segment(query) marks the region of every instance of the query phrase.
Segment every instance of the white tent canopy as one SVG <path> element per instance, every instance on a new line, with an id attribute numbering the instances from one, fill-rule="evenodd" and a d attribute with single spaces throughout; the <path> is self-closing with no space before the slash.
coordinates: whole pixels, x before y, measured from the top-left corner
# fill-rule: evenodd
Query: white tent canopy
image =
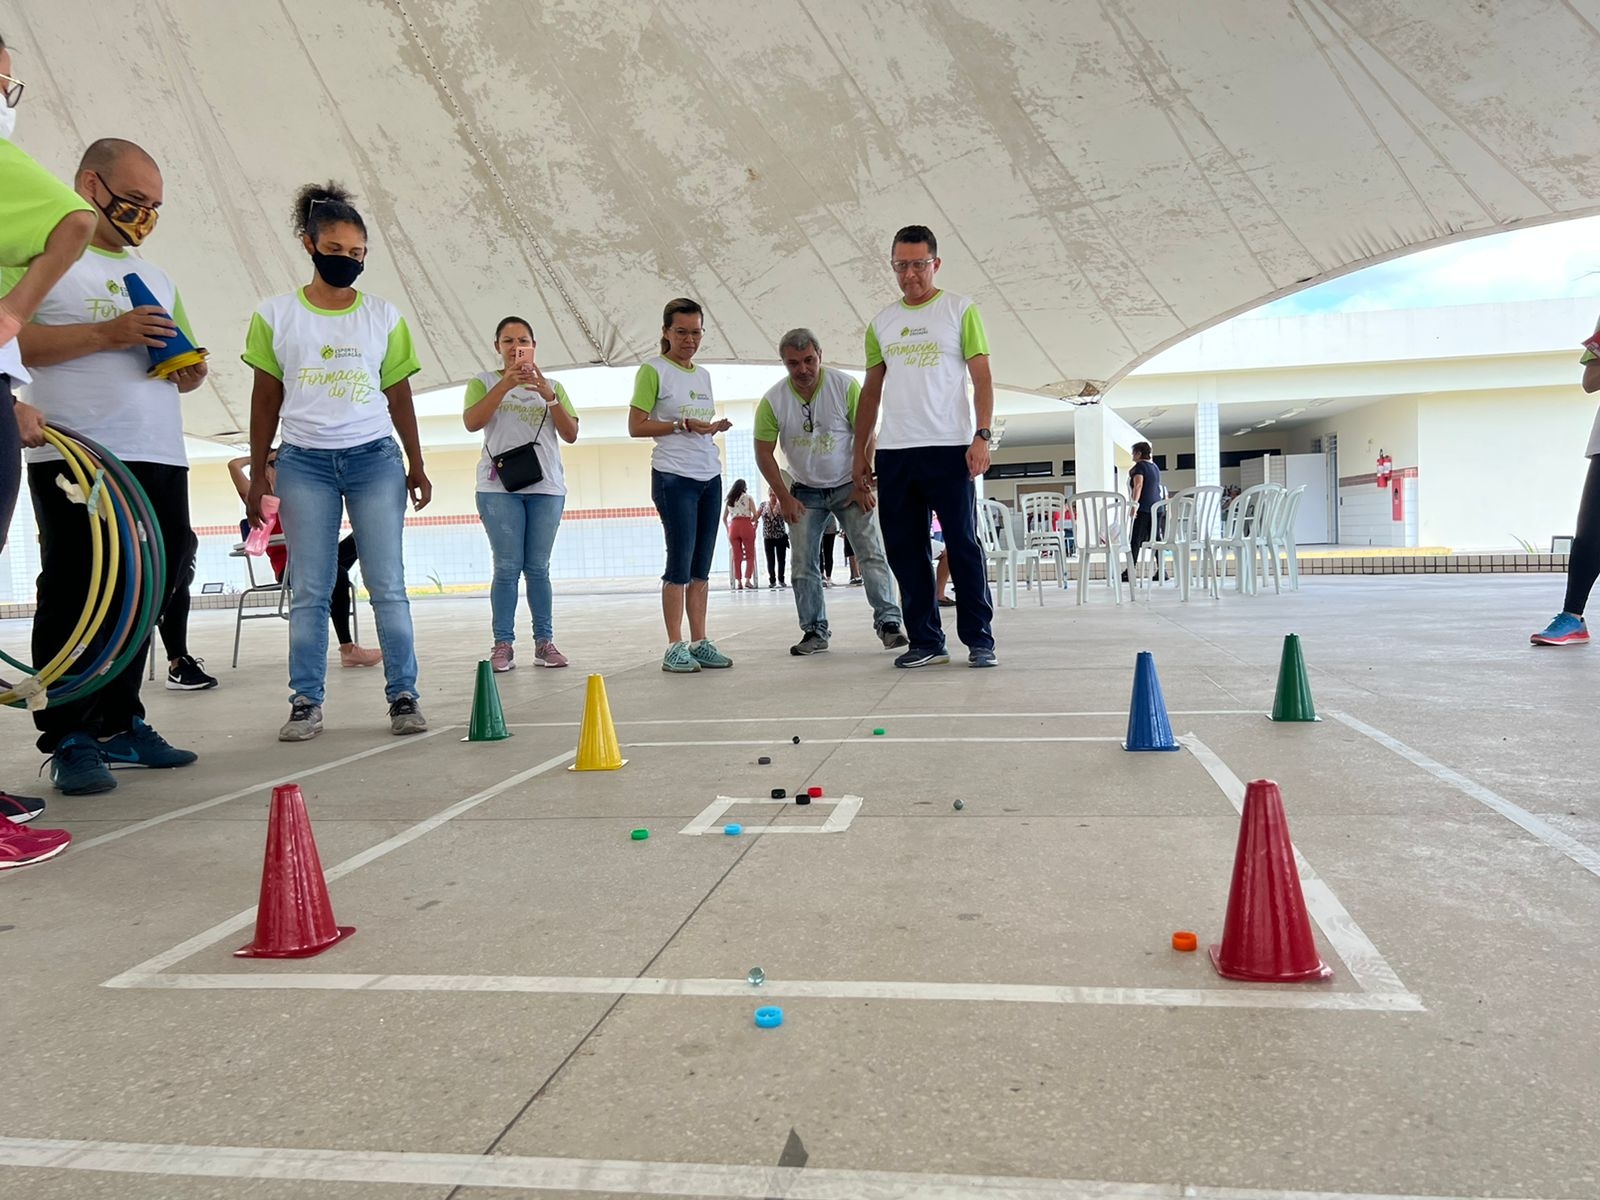
<path id="1" fill-rule="evenodd" d="M 624 0 L 288 0 L 263 5 L 190 0 L 119 6 L 96 0 L 12 0 L 0 24 L 28 90 L 16 140 L 65 175 L 89 139 L 116 134 L 142 143 L 165 168 L 167 205 L 147 253 L 172 273 L 216 368 L 208 387 L 186 398 L 188 431 L 234 441 L 247 424 L 249 378 L 235 354 L 256 303 L 306 280 L 310 268 L 286 226 L 292 192 L 303 182 L 334 177 L 355 190 L 373 233 L 373 262 L 362 282 L 409 314 L 424 366 L 418 387 L 458 383 L 486 364 L 495 320 L 514 311 L 534 322 L 545 366 L 634 362 L 655 351 L 661 305 L 677 294 L 701 299 L 708 313 L 707 360 L 769 361 L 785 328 L 810 325 L 834 362 L 861 365 L 864 322 L 896 293 L 886 262 L 895 227 L 924 222 L 939 234 L 943 285 L 977 297 L 989 328 L 997 384 L 1065 397 L 1101 391 L 1154 351 L 1260 301 L 1429 243 L 1600 210 L 1600 110 L 1585 87 L 1600 45 L 1595 4 L 1508 0 L 1469 5 L 1432 0 L 974 0 L 790 0 L 672 5 Z"/>

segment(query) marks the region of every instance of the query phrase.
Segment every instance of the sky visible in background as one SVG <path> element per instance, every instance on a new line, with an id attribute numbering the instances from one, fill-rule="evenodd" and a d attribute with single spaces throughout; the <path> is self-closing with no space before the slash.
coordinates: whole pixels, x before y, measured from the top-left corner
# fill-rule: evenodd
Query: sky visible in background
<path id="1" fill-rule="evenodd" d="M 1600 216 L 1527 228 L 1463 241 L 1418 252 L 1351 273 L 1254 309 L 1245 318 L 1293 316 L 1321 312 L 1348 312 L 1437 307 L 1451 305 L 1600 296 Z"/>

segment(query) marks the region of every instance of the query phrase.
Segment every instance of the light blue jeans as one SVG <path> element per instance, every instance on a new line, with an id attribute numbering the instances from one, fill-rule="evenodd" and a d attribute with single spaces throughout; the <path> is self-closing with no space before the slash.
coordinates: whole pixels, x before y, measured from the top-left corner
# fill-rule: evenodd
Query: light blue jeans
<path id="1" fill-rule="evenodd" d="M 549 571 L 550 558 L 564 508 L 565 496 L 478 491 L 476 495 L 477 508 L 490 542 L 494 565 L 491 588 L 491 613 L 494 642 L 514 643 L 519 578 L 525 578 L 535 644 L 553 639 L 553 597 Z"/>
<path id="2" fill-rule="evenodd" d="M 405 470 L 397 442 L 387 437 L 358 446 L 335 450 L 309 449 L 283 443 L 277 458 L 277 493 L 281 499 L 280 519 L 288 551 L 292 588 L 290 617 L 289 684 L 292 693 L 320 705 L 324 699 L 329 626 L 327 616 L 337 568 L 341 515 L 346 506 L 359 549 L 361 570 L 375 616 L 386 681 L 385 695 L 390 704 L 403 696 L 417 697 L 417 662 L 403 566 L 403 526 L 408 500 Z"/>
<path id="3" fill-rule="evenodd" d="M 885 625 L 904 623 L 880 535 L 876 513 L 866 512 L 850 501 L 852 487 L 849 483 L 826 490 L 795 484 L 791 492 L 806 507 L 802 522 L 790 527 L 793 556 L 791 575 L 801 631 L 830 636 L 819 567 L 823 525 L 829 512 L 835 514 L 855 554 L 866 594 L 874 613 L 874 630 L 881 631 Z"/>

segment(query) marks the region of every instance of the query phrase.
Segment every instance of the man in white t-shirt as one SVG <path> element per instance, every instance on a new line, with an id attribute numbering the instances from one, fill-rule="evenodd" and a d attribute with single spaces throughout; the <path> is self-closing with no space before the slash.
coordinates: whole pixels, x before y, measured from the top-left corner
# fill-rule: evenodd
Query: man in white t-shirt
<path id="1" fill-rule="evenodd" d="M 197 544 L 189 519 L 188 476 L 179 394 L 200 387 L 207 373 L 204 362 L 184 368 L 163 380 L 150 376 L 148 347 L 160 347 L 180 329 L 195 343 L 178 291 L 163 270 L 129 252 L 153 231 L 165 192 L 160 168 L 142 148 L 121 139 L 101 139 L 86 150 L 74 181 L 77 192 L 97 210 L 96 230 L 85 253 L 51 289 L 17 339 L 32 381 L 28 397 L 51 424 L 65 426 L 98 443 L 125 462 L 148 496 L 165 549 L 167 590 L 157 603 L 164 609 L 174 587 L 188 577 Z M 142 646 L 105 686 L 85 699 L 47 707 L 34 713 L 39 748 L 51 755 L 52 783 L 65 794 L 92 794 L 116 787 L 108 765 L 173 768 L 195 762 L 196 754 L 171 746 L 145 722 L 140 695 L 147 646 Z M 57 452 L 47 448 L 27 451 L 29 483 L 39 528 L 41 565 L 32 640 L 34 662 L 49 662 L 70 638 L 90 588 L 91 549 L 85 511 L 57 483 L 67 474 Z M 116 622 L 113 616 L 78 658 L 78 670 L 90 668 L 107 645 Z M 136 273 L 156 298 L 159 306 L 133 307 L 125 279 Z"/>
<path id="2" fill-rule="evenodd" d="M 859 385 L 852 377 L 822 367 L 819 341 L 809 329 L 799 328 L 785 334 L 777 347 L 789 377 L 773 386 L 759 403 L 755 419 L 755 447 L 758 467 L 776 494 L 784 517 L 791 527 L 794 552 L 792 575 L 802 639 L 789 650 L 793 656 L 806 656 L 828 650 L 830 634 L 818 565 L 824 524 L 831 513 L 842 526 L 859 564 L 865 591 L 874 611 L 874 630 L 886 648 L 899 649 L 908 645 L 873 510 L 875 503 L 870 489 L 856 489 L 852 480 Z M 792 488 L 778 467 L 774 448 L 781 444 L 793 483 Z"/>
<path id="3" fill-rule="evenodd" d="M 926 227 L 913 224 L 895 233 L 890 260 L 903 298 L 875 316 L 866 331 L 866 379 L 857 408 L 854 474 L 857 488 L 868 489 L 874 482 L 873 436 L 876 429 L 876 481 L 881 499 L 880 521 L 889 564 L 899 584 L 910 648 L 894 660 L 897 667 L 913 668 L 949 662 L 927 549 L 931 518 L 936 515 L 943 531 L 951 579 L 956 592 L 957 631 L 973 667 L 996 667 L 986 561 L 976 534 L 976 493 L 972 482 L 989 468 L 993 396 L 987 336 L 976 306 L 968 297 L 940 290 L 934 280 L 940 266 L 935 235 Z"/>

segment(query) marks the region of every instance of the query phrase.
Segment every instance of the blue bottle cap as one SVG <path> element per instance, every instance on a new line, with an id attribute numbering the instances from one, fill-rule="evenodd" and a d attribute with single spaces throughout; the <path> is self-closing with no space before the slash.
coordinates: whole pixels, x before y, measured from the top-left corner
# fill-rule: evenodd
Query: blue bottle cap
<path id="1" fill-rule="evenodd" d="M 782 1025 L 784 1017 L 782 1008 L 774 1006 L 766 1006 L 755 1010 L 754 1019 L 757 1026 L 765 1029 L 776 1028 Z"/>
<path id="2" fill-rule="evenodd" d="M 742 832 L 742 825 L 738 823 L 730 823 L 724 826 L 724 835 L 731 836 L 739 836 Z"/>

